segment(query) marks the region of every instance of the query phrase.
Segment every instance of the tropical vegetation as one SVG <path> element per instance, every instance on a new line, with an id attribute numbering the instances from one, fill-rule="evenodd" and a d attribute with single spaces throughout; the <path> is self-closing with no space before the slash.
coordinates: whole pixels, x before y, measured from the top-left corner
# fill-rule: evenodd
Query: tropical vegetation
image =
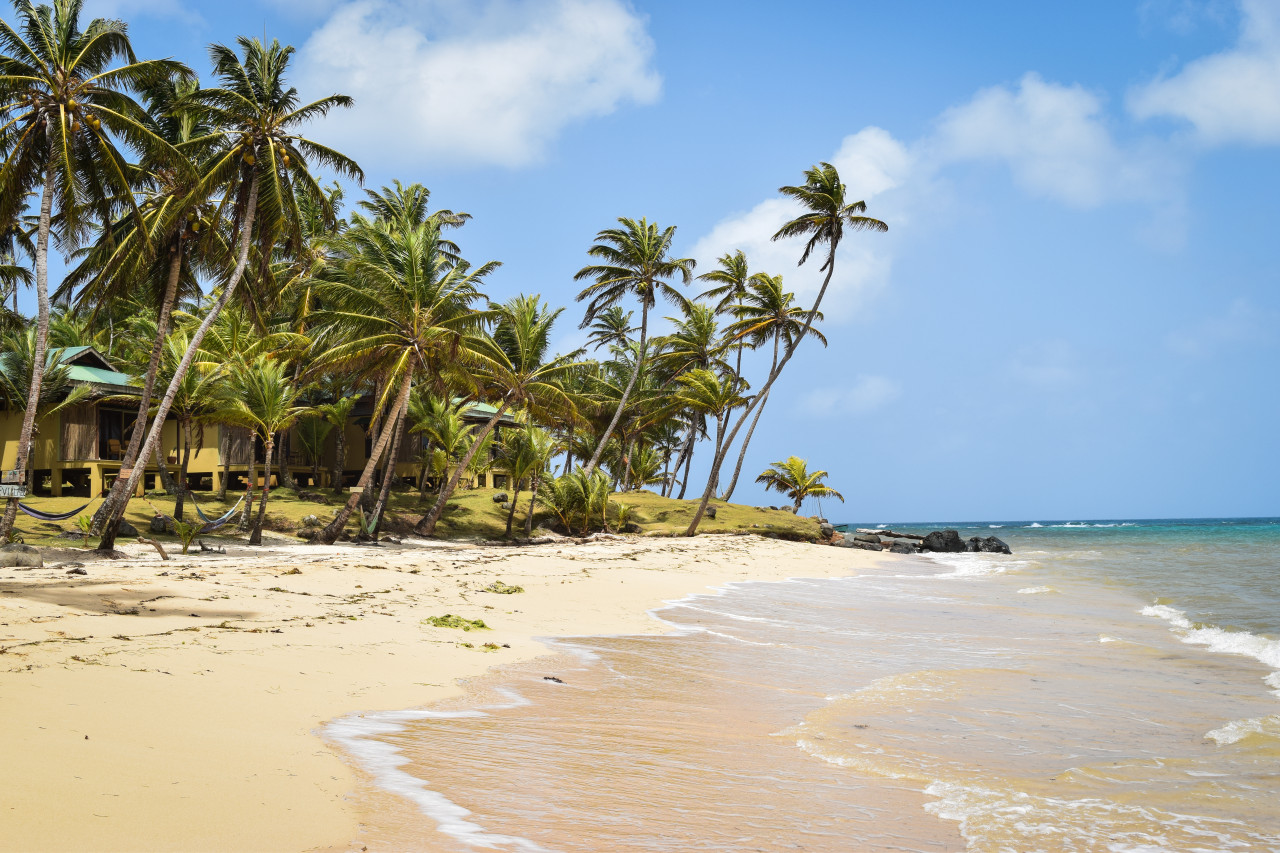
<path id="1" fill-rule="evenodd" d="M 413 532 L 428 536 L 449 525 L 467 476 L 492 467 L 506 476 L 505 535 L 532 535 L 535 514 L 564 531 L 633 526 L 636 501 L 611 495 L 644 489 L 683 499 L 698 452 L 709 472 L 684 532 L 695 534 L 712 497 L 731 498 L 770 392 L 802 342 L 826 340 L 817 327 L 841 242 L 850 232 L 888 229 L 848 193 L 835 167 L 823 162 L 780 191 L 798 210 L 773 239 L 800 238 L 799 264 L 819 257 L 824 278 L 813 304 L 801 305 L 776 271 L 753 269 L 742 250 L 723 255 L 698 277 L 694 258 L 678 257 L 677 226 L 624 216 L 595 234 L 578 274 L 588 349 L 554 353 L 564 312 L 536 293 L 491 301 L 485 289 L 501 264 L 466 256 L 467 213 L 432 208 L 429 189 L 414 181 L 363 189 L 360 165 L 322 142 L 326 114 L 352 105 L 346 95 L 304 96 L 289 81 L 294 48 L 249 37 L 209 47 L 213 78 L 202 82 L 180 62 L 137 59 L 122 21 L 82 18 L 81 0 L 15 1 L 11 20 L 0 21 L 0 328 L 23 329 L 5 339 L 0 357 L 0 405 L 22 416 L 16 467 L 26 469 L 41 421 L 90 392 L 69 387 L 56 355 L 62 347 L 93 346 L 136 379 L 119 476 L 88 525 L 108 550 L 151 459 L 162 469 L 183 530 L 189 454 L 205 444 L 206 428 L 235 427 L 250 433 L 243 521 L 253 543 L 261 542 L 272 487 L 296 491 L 295 476 L 324 484 L 344 501 L 316 536 L 332 543 L 359 517 L 363 536 L 377 536 L 390 507 L 414 506 Z M 837 495 L 793 456 L 756 479 L 800 504 L 806 496 Z M 362 471 L 346 476 L 348 432 L 354 425 L 369 438 Z M 73 262 L 64 282 L 49 288 L 50 237 Z M 166 465 L 159 447 L 164 423 L 177 423 L 182 451 Z M 17 315 L 17 291 L 35 289 L 35 322 Z M 0 530 L 7 537 L 17 507 L 10 500 Z M 323 185 L 321 171 L 348 183 Z M 411 478 L 397 466 L 412 459 Z"/>

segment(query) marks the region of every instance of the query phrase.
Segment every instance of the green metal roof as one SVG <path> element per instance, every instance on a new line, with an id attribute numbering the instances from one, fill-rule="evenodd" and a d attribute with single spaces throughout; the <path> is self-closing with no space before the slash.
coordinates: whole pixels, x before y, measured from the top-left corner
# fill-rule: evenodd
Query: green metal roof
<path id="1" fill-rule="evenodd" d="M 71 365 L 67 367 L 68 378 L 73 381 L 85 383 L 116 386 L 133 390 L 138 390 L 130 384 L 131 376 L 129 375 L 109 370 L 78 365 Z"/>

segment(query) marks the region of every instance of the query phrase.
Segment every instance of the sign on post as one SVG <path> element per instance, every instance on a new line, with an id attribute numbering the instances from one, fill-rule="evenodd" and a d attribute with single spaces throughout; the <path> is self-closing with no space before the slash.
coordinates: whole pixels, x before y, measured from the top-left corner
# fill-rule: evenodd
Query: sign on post
<path id="1" fill-rule="evenodd" d="M 25 485 L 11 484 L 0 484 L 0 498 L 23 498 L 27 496 L 27 491 Z"/>
<path id="2" fill-rule="evenodd" d="M 25 469 L 13 469 L 0 472 L 0 484 L 9 485 L 21 485 L 25 484 L 26 478 L 26 473 Z"/>

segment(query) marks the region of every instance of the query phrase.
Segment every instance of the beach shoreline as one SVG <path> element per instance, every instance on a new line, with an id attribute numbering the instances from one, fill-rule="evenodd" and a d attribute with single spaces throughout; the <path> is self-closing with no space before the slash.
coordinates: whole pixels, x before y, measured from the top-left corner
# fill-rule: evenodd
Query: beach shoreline
<path id="1" fill-rule="evenodd" d="M 166 564 L 147 546 L 129 547 L 130 560 L 86 562 L 84 576 L 66 574 L 70 566 L 0 571 L 0 722 L 6 758 L 0 776 L 6 800 L 0 850 L 166 850 L 170 849 L 357 850 L 369 809 L 406 807 L 370 791 L 371 786 L 345 755 L 321 737 L 325 723 L 359 712 L 421 708 L 463 692 L 462 682 L 496 667 L 555 653 L 538 638 L 665 633 L 673 627 L 649 615 L 665 603 L 736 582 L 832 577 L 872 571 L 904 557 L 744 536 L 721 535 L 691 539 L 618 537 L 524 548 L 436 541 L 402 548 L 328 547 L 273 542 L 263 550 L 243 548 L 224 555 L 177 556 Z M 422 620 L 447 614 L 485 621 L 488 631 L 423 626 Z M 525 588 L 519 595 L 484 591 L 495 581 Z"/>

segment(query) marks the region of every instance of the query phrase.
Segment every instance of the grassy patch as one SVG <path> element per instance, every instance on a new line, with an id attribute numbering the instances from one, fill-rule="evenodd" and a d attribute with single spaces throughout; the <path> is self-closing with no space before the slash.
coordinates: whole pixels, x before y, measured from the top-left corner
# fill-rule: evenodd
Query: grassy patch
<path id="1" fill-rule="evenodd" d="M 508 585 L 499 580 L 494 582 L 482 590 L 485 592 L 500 594 L 516 594 L 524 592 L 524 588 L 517 585 Z"/>

